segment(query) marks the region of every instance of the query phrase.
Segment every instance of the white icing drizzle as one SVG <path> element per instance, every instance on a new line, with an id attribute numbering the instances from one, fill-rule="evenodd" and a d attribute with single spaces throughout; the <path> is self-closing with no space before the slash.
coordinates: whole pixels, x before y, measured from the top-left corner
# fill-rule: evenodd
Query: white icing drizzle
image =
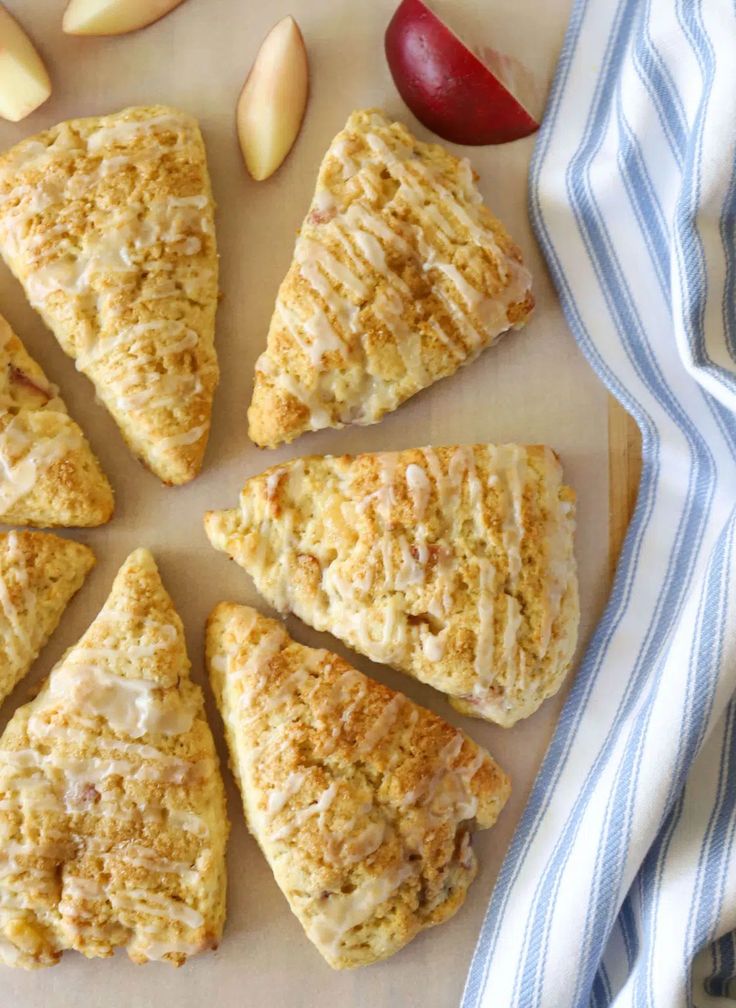
<path id="1" fill-rule="evenodd" d="M 370 423 L 437 377 L 426 373 L 420 328 L 407 322 L 405 307 L 415 297 L 403 278 L 388 264 L 394 250 L 405 259 L 419 259 L 432 280 L 434 292 L 462 336 L 463 345 L 443 330 L 440 318 L 432 316 L 426 327 L 448 346 L 456 361 L 472 357 L 510 327 L 507 308 L 525 298 L 532 282 L 529 273 L 500 249 L 494 231 L 466 210 L 463 201 L 476 207 L 482 202 L 469 169 L 462 165 L 459 175 L 461 198 L 443 184 L 440 172 L 387 131 L 382 136 L 368 131 L 364 139 L 343 133 L 334 140 L 327 157 L 337 160 L 352 197 L 341 207 L 328 189 L 318 188 L 293 256 L 300 278 L 300 304 L 307 312 L 298 316 L 278 297 L 272 328 L 281 328 L 306 358 L 306 368 L 267 366 L 262 355 L 258 369 L 279 387 L 309 408 L 311 430 L 327 426 L 322 413 L 327 409 L 330 424 Z M 452 258 L 459 228 L 468 233 L 468 240 L 494 260 L 505 287 L 493 298 L 476 289 Z M 405 371 L 398 384 L 367 373 L 364 342 L 365 311 L 391 336 Z M 340 374 L 324 357 L 332 349 L 365 377 L 344 390 Z M 399 188 L 386 199 L 381 171 L 388 172 Z M 351 153 L 365 143 L 370 149 L 356 160 Z M 440 196 L 437 205 L 426 198 L 429 192 Z M 430 226 L 436 237 L 428 238 Z"/>
<path id="2" fill-rule="evenodd" d="M 478 805 L 477 797 L 472 793 L 472 780 L 485 758 L 483 751 L 477 747 L 473 759 L 468 763 L 457 767 L 455 763 L 463 748 L 465 737 L 458 731 L 439 753 L 436 771 L 430 776 L 425 778 L 416 790 L 408 793 L 402 803 L 405 809 L 416 807 L 423 815 L 413 822 L 409 821 L 404 831 L 405 838 L 411 847 L 421 842 L 428 824 L 448 819 L 458 823 L 471 820 L 475 817 Z"/>
<path id="3" fill-rule="evenodd" d="M 194 929 L 201 927 L 204 922 L 204 918 L 200 912 L 180 901 L 148 890 L 140 889 L 131 889 L 125 892 L 118 891 L 111 893 L 109 898 L 112 905 L 120 914 L 121 921 L 125 922 L 128 912 L 134 917 L 140 914 L 144 914 L 167 921 L 176 921 Z"/>
<path id="4" fill-rule="evenodd" d="M 287 474 L 287 469 L 283 467 L 279 467 L 270 472 L 266 479 L 266 493 L 268 501 L 272 501 L 276 498 L 277 489 L 282 477 Z"/>
<path id="5" fill-rule="evenodd" d="M 245 683 L 253 676 L 259 676 L 257 685 L 243 690 L 241 701 L 241 707 L 246 708 L 252 707 L 259 696 L 270 661 L 275 657 L 285 645 L 288 639 L 284 629 L 277 627 L 263 635 L 257 644 L 252 648 L 241 670 L 236 670 L 242 674 Z"/>
<path id="6" fill-rule="evenodd" d="M 146 942 L 144 951 L 149 960 L 154 961 L 159 961 L 172 954 L 182 954 L 187 957 L 189 957 L 201 951 L 202 947 L 200 943 L 187 941 L 182 938 L 175 938 L 164 942 L 152 939 Z"/>
<path id="7" fill-rule="evenodd" d="M 354 176 L 358 171 L 358 166 L 348 152 L 349 142 L 349 138 L 345 135 L 340 135 L 332 145 L 329 150 L 328 155 L 337 159 L 341 166 L 343 179 L 348 179 Z"/>
<path id="8" fill-rule="evenodd" d="M 495 632 L 494 628 L 496 587 L 496 570 L 488 560 L 480 559 L 478 568 L 479 578 L 478 605 L 478 629 L 476 641 L 476 650 L 474 667 L 477 678 L 474 688 L 474 695 L 484 695 L 494 675 L 494 650 Z"/>
<path id="9" fill-rule="evenodd" d="M 255 370 L 268 377 L 306 407 L 310 416 L 310 429 L 317 430 L 327 427 L 330 423 L 330 415 L 321 403 L 317 394 L 311 392 L 286 370 L 276 367 L 266 351 L 257 358 Z"/>
<path id="10" fill-rule="evenodd" d="M 508 560 L 511 587 L 513 592 L 517 585 L 522 563 L 521 554 L 521 543 L 524 533 L 522 514 L 523 491 L 527 476 L 526 471 L 526 461 L 524 449 L 517 445 L 496 446 L 494 453 L 496 470 L 505 482 L 507 497 L 507 504 L 503 509 L 503 542 Z"/>
<path id="11" fill-rule="evenodd" d="M 152 681 L 115 674 L 115 670 L 150 661 L 178 644 L 180 627 L 116 607 L 112 601 L 95 622 L 94 647 L 82 643 L 69 651 L 29 710 L 20 731 L 27 734 L 27 749 L 0 748 L 0 930 L 20 911 L 35 913 L 63 947 L 85 943 L 104 949 L 120 943 L 121 927 L 130 929 L 128 949 L 145 947 L 150 938 L 157 957 L 176 951 L 197 950 L 201 944 L 191 932 L 205 923 L 189 895 L 210 867 L 210 849 L 192 841 L 181 857 L 167 856 L 143 839 L 142 828 L 148 824 L 156 837 L 177 831 L 202 839 L 210 834 L 206 819 L 185 806 L 199 779 L 214 772 L 208 756 L 196 764 L 158 748 L 157 739 L 190 731 L 197 712 L 197 697 L 187 698 L 174 686 L 164 688 Z M 109 924 L 97 925 L 95 903 L 101 901 L 112 907 L 115 917 Z M 136 643 L 114 647 L 134 625 Z M 0 949 L 3 961 L 13 956 L 12 947 Z M 183 802 L 185 807 L 169 810 L 168 805 Z M 133 741 L 147 734 L 147 741 Z"/>
<path id="12" fill-rule="evenodd" d="M 341 738 L 345 730 L 349 730 L 353 716 L 360 707 L 367 693 L 366 679 L 356 670 L 347 668 L 340 676 L 331 688 L 327 697 L 319 700 L 312 700 L 316 716 L 323 730 L 330 730 L 330 744 L 327 749 L 333 750 Z"/>
<path id="13" fill-rule="evenodd" d="M 484 714 L 521 709 L 570 661 L 568 635 L 553 633 L 563 602 L 575 588 L 572 530 L 573 506 L 560 501 L 561 470 L 554 459 L 516 445 L 480 446 L 381 454 L 374 457 L 300 462 L 298 470 L 283 465 L 246 485 L 241 500 L 244 551 L 240 562 L 253 574 L 260 591 L 283 611 L 292 611 L 320 631 L 327 630 L 373 660 L 389 663 L 443 689 L 448 686 L 448 674 L 462 667 L 464 681 L 455 695 Z M 320 590 L 305 593 L 294 577 L 295 566 L 302 557 L 313 557 L 321 572 Z M 533 517 L 535 541 L 528 555 L 539 574 L 532 585 L 523 581 L 527 512 Z M 474 635 L 474 654 L 464 643 L 466 629 Z M 535 603 L 527 610 L 522 608 L 533 590 Z M 319 494 L 317 507 L 311 503 L 312 494 Z"/>
<path id="14" fill-rule="evenodd" d="M 298 251 L 295 251 L 296 262 L 314 264 L 322 267 L 326 274 L 357 298 L 361 299 L 367 297 L 369 292 L 363 280 L 345 265 L 332 253 L 324 246 L 312 239 L 306 237 L 301 239 Z"/>
<path id="15" fill-rule="evenodd" d="M 11 265 L 22 277 L 31 304 L 43 312 L 47 300 L 58 291 L 95 309 L 106 338 L 96 339 L 96 328 L 89 323 L 79 329 L 73 351 L 79 369 L 97 380 L 100 364 L 112 355 L 122 355 L 124 378 L 106 376 L 101 395 L 117 417 L 139 409 L 174 412 L 179 403 L 198 398 L 204 391 L 198 377 L 173 369 L 170 355 L 198 351 L 199 336 L 175 320 L 143 322 L 131 327 L 118 328 L 122 302 L 131 300 L 118 297 L 121 285 L 133 285 L 136 274 L 150 274 L 174 267 L 154 256 L 154 245 L 173 245 L 185 257 L 199 254 L 206 236 L 213 234 L 210 194 L 201 192 L 185 196 L 167 195 L 145 204 L 131 200 L 111 208 L 104 229 L 86 232 L 80 241 L 70 239 L 63 219 L 51 228 L 34 228 L 34 220 L 76 200 L 87 199 L 104 180 L 190 144 L 195 126 L 183 117 L 168 113 L 153 117 L 102 124 L 85 139 L 60 133 L 51 149 L 42 144 L 26 145 L 2 174 L 11 179 L 31 165 L 38 168 L 60 148 L 88 156 L 81 168 L 59 182 L 55 175 L 32 187 L 20 181 L 0 200 L 0 244 Z M 20 468 L 7 468 L 0 438 L 0 510 L 2 514 L 4 487 L 27 488 L 39 466 L 51 464 L 57 457 L 48 447 L 29 457 Z M 193 444 L 207 434 L 206 422 L 161 438 L 151 452 L 155 459 L 172 449 Z M 137 295 L 142 303 L 157 297 L 179 298 L 187 295 L 187 275 L 181 276 L 181 291 L 172 278 L 165 290 L 149 294 L 145 283 Z M 134 354 L 136 341 L 157 329 L 162 333 L 151 354 Z M 99 287 L 98 276 L 110 272 L 119 278 L 112 289 Z M 138 388 L 131 397 L 128 388 Z"/>
<path id="16" fill-rule="evenodd" d="M 318 821 L 318 828 L 323 834 L 326 830 L 324 816 L 331 806 L 338 792 L 338 785 L 337 781 L 332 781 L 320 794 L 316 800 L 305 807 L 291 813 L 290 818 L 282 827 L 271 832 L 271 840 L 276 841 L 287 839 L 291 836 L 309 820 L 316 817 Z"/>
<path id="17" fill-rule="evenodd" d="M 64 897 L 68 897 L 75 902 L 82 900 L 87 900 L 92 901 L 106 898 L 104 886 L 94 879 L 85 878 L 71 875 L 65 872 L 62 881 Z"/>
<path id="18" fill-rule="evenodd" d="M 55 463 L 84 449 L 84 441 L 80 430 L 71 423 L 63 423 L 55 435 L 42 437 L 31 436 L 22 410 L 18 415 L 14 416 L 0 433 L 0 516 L 6 513 L 31 492 L 38 481 Z"/>
<path id="19" fill-rule="evenodd" d="M 91 154 L 98 154 L 111 146 L 127 144 L 129 141 L 143 138 L 147 140 L 161 132 L 169 132 L 178 137 L 182 124 L 181 118 L 170 114 L 162 114 L 155 117 L 148 117 L 136 120 L 132 119 L 127 121 L 105 122 L 87 137 L 87 148 Z M 158 150 L 173 149 L 164 147 L 157 143 Z"/>
<path id="20" fill-rule="evenodd" d="M 456 452 L 451 458 L 448 473 L 444 472 L 438 454 L 431 448 L 424 448 L 422 451 L 429 471 L 434 481 L 440 508 L 443 514 L 452 515 L 453 508 L 457 508 L 458 500 L 462 479 L 462 472 L 458 467 L 458 460 L 462 463 L 462 456 Z"/>
<path id="21" fill-rule="evenodd" d="M 507 610 L 502 641 L 502 659 L 507 669 L 508 681 L 513 682 L 519 667 L 518 654 L 518 637 L 522 622 L 522 614 L 518 600 L 509 594 L 505 596 Z M 517 685 L 523 688 L 523 683 L 517 681 Z"/>
<path id="22" fill-rule="evenodd" d="M 384 707 L 382 711 L 369 727 L 364 737 L 356 748 L 356 755 L 360 756 L 372 753 L 378 744 L 384 739 L 394 726 L 405 703 L 404 697 L 397 693 Z"/>
<path id="23" fill-rule="evenodd" d="M 194 444 L 198 441 L 205 435 L 209 428 L 209 423 L 205 423 L 193 427 L 177 434 L 159 438 L 153 447 L 152 453 L 156 458 L 163 452 L 170 450 L 172 448 Z"/>
<path id="24" fill-rule="evenodd" d="M 35 616 L 36 602 L 34 593 L 29 590 L 28 571 L 18 534 L 12 530 L 5 539 L 4 558 L 0 564 L 0 611 L 4 615 L 6 623 L 4 629 L 2 645 L 8 658 L 17 669 L 22 669 L 35 653 L 37 645 L 33 632 L 37 627 Z M 22 593 L 25 618 L 21 619 L 19 612 L 11 598 L 9 586 L 11 579 L 17 589 Z"/>
<path id="25" fill-rule="evenodd" d="M 542 601 L 543 605 L 540 643 L 544 653 L 550 648 L 553 626 L 559 615 L 564 597 L 570 586 L 569 570 L 574 561 L 572 553 L 572 542 L 575 526 L 575 507 L 572 503 L 560 500 L 561 470 L 555 462 L 552 467 L 553 474 L 546 484 L 545 506 L 547 515 L 546 528 L 548 553 L 546 570 L 547 574 L 545 595 Z"/>
<path id="26" fill-rule="evenodd" d="M 339 863 L 346 867 L 364 861 L 380 847 L 386 837 L 388 830 L 386 822 L 382 820 L 367 823 L 364 829 L 356 836 L 345 841 L 341 846 Z"/>
<path id="27" fill-rule="evenodd" d="M 406 481 L 411 497 L 417 522 L 421 522 L 424 517 L 430 496 L 431 488 L 429 480 L 424 469 L 415 463 L 410 463 L 406 468 Z"/>
<path id="28" fill-rule="evenodd" d="M 50 682 L 46 700 L 51 705 L 61 701 L 90 715 L 103 717 L 112 729 L 136 739 L 148 734 L 179 735 L 189 731 L 197 711 L 190 705 L 185 705 L 177 691 L 162 691 L 159 684 L 141 679 L 128 679 L 103 670 L 91 664 L 81 664 L 68 657 L 66 663 L 55 672 Z M 95 657 L 80 649 L 76 654 L 84 655 L 88 659 Z"/>
<path id="29" fill-rule="evenodd" d="M 210 831 L 204 819 L 200 816 L 191 812 L 172 809 L 168 811 L 168 820 L 171 827 L 176 829 L 180 829 L 197 837 L 203 839 L 209 836 Z"/>
<path id="30" fill-rule="evenodd" d="M 184 880 L 187 885 L 195 885 L 200 875 L 199 870 L 188 863 L 173 861 L 160 855 L 150 848 L 137 844 L 132 844 L 116 852 L 116 857 L 120 858 L 128 866 L 141 868 L 148 872 L 163 875 L 173 874 Z"/>
<path id="31" fill-rule="evenodd" d="M 196 348 L 199 342 L 199 335 L 180 321 L 172 320 L 155 320 L 126 327 L 99 340 L 87 350 L 78 352 L 76 364 L 78 369 L 85 372 L 92 363 L 96 363 L 114 353 L 128 354 L 135 350 L 141 339 L 153 333 L 160 333 L 167 336 L 180 335 L 179 339 L 173 342 L 165 341 L 161 348 L 163 354 L 169 356 Z M 144 357 L 147 363 L 157 358 L 155 354 Z M 137 353 L 137 360 L 142 360 Z"/>
<path id="32" fill-rule="evenodd" d="M 282 788 L 274 789 L 268 794 L 267 809 L 268 817 L 272 817 L 282 811 L 284 807 L 291 798 L 298 793 L 304 781 L 306 776 L 304 771 L 297 771 L 289 774 Z"/>
<path id="33" fill-rule="evenodd" d="M 339 955 L 340 948 L 349 932 L 370 919 L 382 905 L 395 895 L 405 882 L 417 873 L 417 868 L 412 864 L 404 864 L 395 869 L 365 881 L 350 894 L 330 893 L 326 899 L 313 901 L 312 908 L 315 914 L 304 923 L 308 936 L 335 958 Z"/>
<path id="34" fill-rule="evenodd" d="M 351 819 L 344 819 L 345 801 L 335 810 L 342 783 L 330 760 L 334 741 L 344 735 L 355 756 L 369 760 L 400 720 L 401 739 L 418 724 L 419 712 L 401 694 L 390 697 L 364 728 L 366 709 L 361 709 L 357 747 L 354 742 L 353 711 L 363 703 L 367 689 L 365 677 L 351 668 L 326 683 L 330 658 L 323 652 L 300 651 L 297 664 L 283 683 L 268 686 L 264 697 L 256 683 L 263 663 L 258 657 L 252 660 L 254 646 L 280 629 L 254 632 L 255 615 L 237 636 L 247 643 L 215 656 L 224 692 L 220 702 L 228 728 L 250 822 L 273 867 L 278 880 L 314 942 L 332 960 L 340 960 L 342 951 L 362 939 L 353 932 L 375 916 L 407 883 L 406 902 L 412 905 L 428 839 L 438 828 L 470 826 L 479 808 L 472 781 L 488 756 L 458 732 L 454 732 L 438 753 L 427 754 L 428 765 L 416 790 L 407 794 L 391 817 L 372 798 L 356 803 Z M 293 845 L 282 846 L 309 822 L 311 832 L 296 845 L 303 854 L 314 851 L 321 866 L 308 876 L 307 892 L 293 890 Z M 309 723 L 319 741 L 312 756 L 306 756 L 294 727 L 302 701 L 307 706 Z M 390 839 L 398 839 L 402 853 L 386 870 L 376 858 L 356 878 L 351 867 L 369 859 Z M 239 695 L 259 695 L 260 726 L 251 732 Z M 274 788 L 263 788 L 272 768 L 280 764 L 283 752 L 293 768 Z M 463 833 L 455 859 L 465 871 L 472 868 L 473 854 Z M 320 669 L 311 695 L 296 696 L 310 670 Z M 405 755 L 402 746 L 396 745 L 386 768 L 393 771 Z M 270 713 L 279 707 L 286 691 L 292 702 L 274 720 Z"/>
<path id="35" fill-rule="evenodd" d="M 209 833 L 203 817 L 185 810 L 167 810 L 155 804 L 155 794 L 147 796 L 146 805 L 121 808 L 117 790 L 108 793 L 107 784 L 112 776 L 124 781 L 149 781 L 163 786 L 164 802 L 171 785 L 184 783 L 194 765 L 162 752 L 154 745 L 105 737 L 87 716 L 103 714 L 112 728 L 137 736 L 142 720 L 149 732 L 187 731 L 191 725 L 192 715 L 177 723 L 177 705 L 164 702 L 155 717 L 138 682 L 103 673 L 96 667 L 72 664 L 55 669 L 27 724 L 31 745 L 40 740 L 44 747 L 0 751 L 0 786 L 3 796 L 0 806 L 0 841 L 19 812 L 28 824 L 23 831 L 29 838 L 19 841 L 5 839 L 0 849 L 0 925 L 5 925 L 16 909 L 36 904 L 26 902 L 31 878 L 33 899 L 58 899 L 58 910 L 75 940 L 89 939 L 93 934 L 104 943 L 118 941 L 113 924 L 101 930 L 90 924 L 95 912 L 89 905 L 102 900 L 112 905 L 120 923 L 132 929 L 131 945 L 152 939 L 152 958 L 161 958 L 169 952 L 193 953 L 201 946 L 181 934 L 163 938 L 173 923 L 189 929 L 199 929 L 205 921 L 201 913 L 180 897 L 173 898 L 139 885 L 122 890 L 109 883 L 76 875 L 73 868 L 63 868 L 59 892 L 56 867 L 73 861 L 75 847 L 67 842 L 75 830 L 58 832 L 52 817 L 41 835 L 60 842 L 32 842 L 32 817 L 48 812 L 56 816 L 94 815 L 118 822 L 139 819 L 161 826 L 167 816 L 171 828 L 178 828 L 201 838 Z M 116 860 L 145 872 L 155 886 L 162 875 L 178 879 L 183 892 L 195 885 L 200 874 L 199 859 L 190 862 L 171 860 L 140 842 L 111 847 L 103 834 L 87 838 L 84 857 L 102 857 L 113 874 Z M 44 721 L 44 712 L 60 704 L 68 711 L 66 725 Z M 77 746 L 88 747 L 93 738 L 95 755 L 75 756 Z M 156 643 L 136 646 L 141 655 L 152 655 L 158 649 Z M 19 951 L 13 945 L 0 951 L 5 962 Z M 108 659 L 113 649 L 100 648 L 100 660 Z M 140 915 L 153 920 L 140 922 Z"/>
<path id="36" fill-rule="evenodd" d="M 431 662 L 438 662 L 442 660 L 446 652 L 447 640 L 449 632 L 449 627 L 445 627 L 435 634 L 425 627 L 421 637 L 421 645 L 424 656 Z"/>
<path id="37" fill-rule="evenodd" d="M 426 579 L 426 548 L 422 556 L 421 548 L 417 551 L 418 555 L 415 557 L 404 535 L 399 533 L 397 540 L 401 556 L 401 563 L 395 575 L 393 585 L 398 591 L 403 591 L 413 586 L 423 586 Z"/>
<path id="38" fill-rule="evenodd" d="M 318 367 L 321 363 L 323 356 L 330 351 L 342 349 L 342 343 L 323 310 L 318 305 L 308 320 L 303 322 L 285 305 L 281 302 L 277 302 L 276 311 L 280 318 L 282 323 L 289 332 L 297 345 L 308 358 L 313 367 Z M 307 341 L 302 338 L 301 331 L 302 327 L 311 336 L 311 340 Z"/>

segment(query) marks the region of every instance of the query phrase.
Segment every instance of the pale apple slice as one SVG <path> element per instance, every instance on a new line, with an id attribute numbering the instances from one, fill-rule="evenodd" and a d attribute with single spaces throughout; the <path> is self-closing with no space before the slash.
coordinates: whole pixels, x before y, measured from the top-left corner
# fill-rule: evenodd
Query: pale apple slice
<path id="1" fill-rule="evenodd" d="M 308 97 L 308 59 L 302 35 L 296 22 L 290 15 L 278 22 L 264 40 L 242 90 L 237 106 L 236 117 L 239 141 L 247 169 L 256 181 L 266 180 L 280 167 L 294 143 L 301 127 Z"/>
<path id="2" fill-rule="evenodd" d="M 147 26 L 163 17 L 183 2 L 183 0 L 70 0 L 63 17 L 63 32 L 73 35 L 115 35 L 128 33 Z"/>
<path id="3" fill-rule="evenodd" d="M 477 145 L 505 143 L 528 135 L 538 129 L 544 101 L 534 77 L 520 61 L 485 47 L 478 47 L 473 51 L 421 0 L 402 0 L 387 28 L 385 39 L 385 52 L 394 81 L 401 96 L 419 121 L 443 139 L 460 144 Z"/>
<path id="4" fill-rule="evenodd" d="M 20 121 L 45 102 L 52 92 L 48 74 L 40 57 L 27 35 L 15 19 L 0 4 L 0 117 L 13 122 Z"/>

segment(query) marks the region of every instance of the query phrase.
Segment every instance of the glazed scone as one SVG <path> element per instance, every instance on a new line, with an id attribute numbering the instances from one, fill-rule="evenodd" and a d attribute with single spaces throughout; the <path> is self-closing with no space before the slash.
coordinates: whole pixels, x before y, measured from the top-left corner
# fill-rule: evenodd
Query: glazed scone
<path id="1" fill-rule="evenodd" d="M 421 142 L 378 110 L 354 112 L 328 150 L 320 169 L 314 197 L 297 239 L 292 264 L 278 292 L 265 350 L 256 363 L 253 398 L 249 411 L 250 438 L 259 446 L 272 447 L 313 429 L 375 423 L 414 394 L 469 362 L 507 330 L 522 327 L 532 311 L 531 279 L 516 245 L 483 203 L 470 165 L 438 145 Z"/>
<path id="2" fill-rule="evenodd" d="M 93 552 L 85 545 L 42 532 L 14 531 L 0 534 L 0 703 L 25 675 L 58 624 L 71 598 L 78 591 L 95 562 Z"/>
<path id="3" fill-rule="evenodd" d="M 30 356 L 5 319 L 0 315 L 0 521 L 9 524 L 51 527 L 98 526 L 110 520 L 114 505 L 112 490 L 79 426 L 69 416 L 57 388 L 50 383 L 40 367 Z"/>
<path id="4" fill-rule="evenodd" d="M 206 640 L 208 670 L 225 725 L 232 765 L 241 790 L 247 821 L 291 907 L 311 940 L 333 969 L 365 965 L 392 955 L 423 929 L 442 922 L 458 910 L 476 873 L 476 860 L 470 842 L 473 829 L 493 826 L 509 794 L 510 782 L 488 753 L 439 717 L 357 671 L 335 654 L 302 646 L 289 638 L 282 625 L 247 607 L 222 602 L 209 618 Z"/>
<path id="5" fill-rule="evenodd" d="M 64 950 L 74 949 L 89 957 L 107 957 L 122 946 L 135 963 L 163 959 L 178 966 L 195 953 L 217 946 L 225 915 L 225 846 L 228 832 L 223 785 L 200 688 L 191 682 L 182 625 L 148 551 L 140 549 L 131 554 L 117 576 L 106 604 L 78 643 L 57 664 L 37 698 L 17 711 L 0 740 L 0 962 L 28 969 L 56 964 Z"/>
<path id="6" fill-rule="evenodd" d="M 212 398 L 219 377 L 213 337 L 218 290 L 213 201 L 202 138 L 196 120 L 174 109 L 155 106 L 130 108 L 114 115 L 68 121 L 18 144 L 0 158 L 0 252 L 66 353 L 94 384 L 97 395 L 111 413 L 132 451 L 166 484 L 181 484 L 195 477 L 201 466 L 209 432 Z"/>
<path id="7" fill-rule="evenodd" d="M 386 663 L 444 692 L 460 712 L 509 726 L 532 713 L 561 686 L 575 650 L 579 611 L 573 543 L 575 493 L 561 482 L 561 468 L 555 454 L 544 446 L 478 445 L 335 457 L 312 457 L 285 462 L 246 482 L 237 509 L 207 513 L 204 526 L 213 545 L 227 553 L 251 574 L 259 591 L 279 612 L 292 612 L 320 631 L 326 630 L 374 661 Z"/>

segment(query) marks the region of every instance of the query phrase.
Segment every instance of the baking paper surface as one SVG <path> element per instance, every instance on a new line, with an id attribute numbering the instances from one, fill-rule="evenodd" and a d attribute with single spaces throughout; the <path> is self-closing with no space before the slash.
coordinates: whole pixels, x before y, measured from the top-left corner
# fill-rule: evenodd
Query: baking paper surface
<path id="1" fill-rule="evenodd" d="M 81 423 L 116 490 L 117 510 L 109 527 L 68 534 L 92 546 L 99 562 L 39 660 L 2 709 L 2 725 L 91 621 L 104 601 L 118 567 L 134 547 L 149 546 L 184 622 L 195 680 L 203 684 L 203 621 L 216 602 L 226 599 L 264 607 L 245 572 L 209 546 L 201 526 L 207 508 L 233 506 L 244 479 L 281 460 L 304 454 L 396 449 L 415 445 L 510 440 L 548 443 L 560 453 L 567 479 L 579 493 L 577 550 L 585 640 L 605 601 L 608 564 L 607 395 L 583 360 L 566 328 L 530 231 L 526 208 L 526 178 L 534 137 L 507 146 L 465 149 L 480 177 L 481 191 L 522 248 L 535 277 L 536 316 L 524 331 L 511 335 L 467 368 L 419 395 L 377 426 L 309 434 L 285 449 L 263 452 L 248 442 L 245 420 L 255 359 L 263 348 L 276 289 L 289 264 L 296 230 L 309 204 L 319 161 L 352 109 L 379 105 L 430 140 L 399 99 L 384 60 L 383 37 L 395 0 L 188 0 L 170 16 L 138 33 L 111 39 L 68 39 L 60 31 L 64 0 L 9 0 L 7 6 L 24 23 L 47 62 L 55 91 L 48 103 L 21 124 L 0 123 L 0 149 L 66 118 L 111 112 L 133 104 L 170 103 L 196 116 L 202 124 L 216 199 L 222 297 L 218 320 L 218 349 L 222 371 L 204 472 L 187 488 L 165 489 L 131 457 L 113 421 L 40 321 L 5 267 L 0 268 L 0 309 L 54 382 L 60 385 L 71 414 Z M 291 618 L 288 629 L 300 642 L 334 648 L 363 670 L 443 715 L 488 748 L 513 778 L 514 793 L 496 828 L 475 836 L 481 870 L 463 909 L 448 923 L 424 933 L 390 961 L 350 973 L 333 973 L 308 942 L 245 828 L 238 796 L 226 768 L 230 818 L 228 918 L 220 950 L 196 958 L 178 971 L 161 963 L 136 968 L 120 953 L 112 960 L 88 961 L 71 952 L 53 969 L 28 974 L 0 967 L 0 1008 L 252 1008 L 315 1008 L 327 1005 L 446 1008 L 457 1003 L 491 888 L 562 704 L 562 695 L 510 731 L 456 715 L 442 696 L 402 675 L 372 664 Z M 298 18 L 310 53 L 311 97 L 302 134 L 284 168 L 268 183 L 251 182 L 242 164 L 234 127 L 235 101 L 261 40 L 272 25 L 288 13 Z M 524 59 L 546 83 L 551 75 L 567 17 L 568 0 L 449 0 L 434 4 L 469 41 L 493 46 Z M 223 757 L 221 726 L 207 687 L 208 712 Z"/>

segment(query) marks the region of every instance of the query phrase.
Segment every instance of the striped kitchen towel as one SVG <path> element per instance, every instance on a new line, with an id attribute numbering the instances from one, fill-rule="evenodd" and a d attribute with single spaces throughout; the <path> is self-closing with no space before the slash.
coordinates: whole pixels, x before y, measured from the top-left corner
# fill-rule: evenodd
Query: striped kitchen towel
<path id="1" fill-rule="evenodd" d="M 494 892 L 466 983 L 463 1008 L 567 1008 L 571 1006 L 671 1008 L 736 1004 L 736 751 L 736 447 L 736 5 L 732 0 L 580 0 L 575 6 L 532 167 L 530 197 L 532 218 L 573 334 L 598 374 L 639 423 L 643 435 L 644 469 L 636 512 L 628 534 L 608 607 L 585 656 Z"/>

